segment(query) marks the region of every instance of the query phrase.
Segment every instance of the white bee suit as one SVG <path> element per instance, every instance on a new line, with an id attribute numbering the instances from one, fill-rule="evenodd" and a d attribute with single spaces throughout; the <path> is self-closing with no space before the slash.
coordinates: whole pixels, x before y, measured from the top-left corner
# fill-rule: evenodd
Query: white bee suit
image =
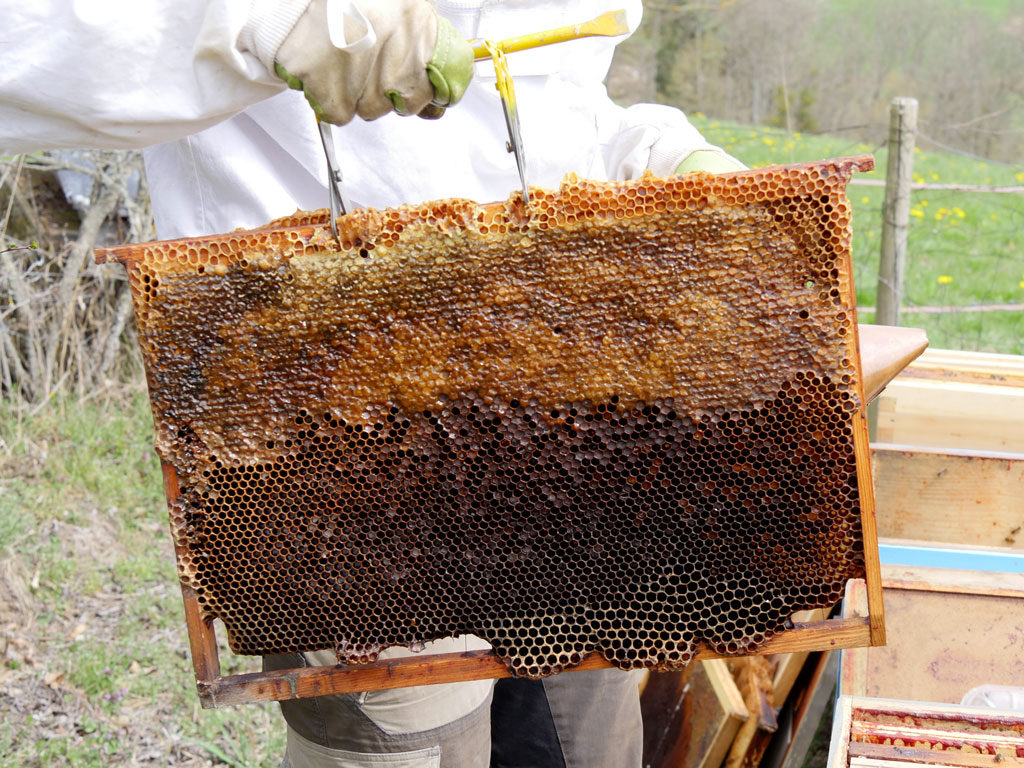
<path id="1" fill-rule="evenodd" d="M 296 210 L 326 207 L 326 165 L 312 112 L 299 92 L 286 92 L 252 107 L 239 116 L 185 140 L 148 149 L 145 156 L 154 189 L 154 212 L 161 237 L 222 232 L 241 226 L 256 226 Z M 593 179 L 634 178 L 646 168 L 668 175 L 694 150 L 713 149 L 676 108 L 646 104 L 621 109 L 609 99 L 603 84 L 618 38 L 589 38 L 507 55 L 515 85 L 530 185 L 557 186 L 568 171 Z M 507 134 L 491 61 L 481 61 L 462 101 L 437 121 L 412 120 L 392 114 L 372 122 L 355 121 L 334 130 L 345 190 L 356 205 L 381 207 L 459 196 L 482 202 L 504 199 L 520 186 L 514 157 L 505 150 Z M 435 7 L 466 36 L 499 39 L 589 19 L 611 9 L 627 7 L 631 29 L 639 23 L 639 1 L 571 0 L 564 2 L 459 2 L 439 0 Z"/>
<path id="2" fill-rule="evenodd" d="M 310 0 L 41 0 L 17 3 L 3 2 L 4 31 L 0 35 L 0 155 L 60 147 L 143 148 L 159 238 L 202 235 L 258 226 L 295 210 L 327 207 L 326 164 L 312 109 L 299 91 L 291 91 L 266 68 L 268 59 Z M 677 109 L 646 104 L 623 108 L 610 101 L 603 84 L 618 39 L 590 38 L 507 55 L 518 102 L 530 184 L 555 187 L 569 171 L 592 179 L 628 179 L 648 169 L 665 176 L 695 152 L 716 153 L 738 168 L 738 163 L 708 144 Z M 383 207 L 457 196 L 483 202 L 505 199 L 521 186 L 514 158 L 505 148 L 507 134 L 491 61 L 483 61 L 461 102 L 435 122 L 391 114 L 372 122 L 355 121 L 333 129 L 345 190 L 356 205 Z M 284 705 L 289 725 L 288 760 L 294 767 L 387 766 L 394 768 L 486 768 L 489 759 L 492 680 L 305 700 Z M 641 727 L 635 677 L 615 670 L 559 675 L 533 690 L 560 756 L 529 764 L 570 768 L 636 768 L 640 762 Z M 584 21 L 607 11 L 625 7 L 631 31 L 640 23 L 641 0 L 436 0 L 436 10 L 468 38 L 502 39 Z M 321 654 L 267 659 L 270 667 L 330 662 Z M 475 638 L 444 640 L 436 650 L 460 650 L 481 646 Z M 359 4 L 332 0 L 349 11 Z"/>
<path id="3" fill-rule="evenodd" d="M 310 106 L 267 69 L 268 51 L 281 42 L 310 0 L 42 0 L 24 3 L 2 2 L 4 28 L 0 36 L 0 155 L 56 148 L 146 148 L 158 233 L 162 237 L 206 234 L 257 225 L 295 210 L 325 207 L 325 162 Z M 711 148 L 678 110 L 658 105 L 615 106 L 602 85 L 618 38 L 590 38 L 508 55 L 515 80 L 531 184 L 553 187 L 569 171 L 591 178 L 632 178 L 646 168 L 668 174 L 691 152 Z M 346 190 L 356 203 L 378 207 L 455 196 L 486 202 L 507 197 L 519 184 L 513 157 L 504 151 L 506 135 L 491 62 L 480 62 L 465 98 L 437 122 L 388 116 L 370 123 L 355 121 L 335 130 Z M 467 37 L 503 38 L 578 22 L 625 6 L 631 30 L 640 23 L 640 1 L 438 0 L 435 9 Z M 351 7 L 351 0 L 330 0 L 338 10 Z"/>

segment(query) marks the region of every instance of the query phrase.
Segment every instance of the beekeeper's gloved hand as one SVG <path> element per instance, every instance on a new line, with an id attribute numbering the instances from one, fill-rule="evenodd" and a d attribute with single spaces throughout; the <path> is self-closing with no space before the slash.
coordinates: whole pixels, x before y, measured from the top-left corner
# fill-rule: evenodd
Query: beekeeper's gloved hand
<path id="1" fill-rule="evenodd" d="M 341 125 L 357 116 L 370 121 L 392 111 L 434 118 L 461 99 L 473 73 L 473 50 L 448 21 L 437 16 L 429 0 L 311 0 L 303 10 L 303 0 L 255 0 L 247 39 L 243 31 L 243 44 L 291 87 L 302 91 L 321 120 Z"/>
<path id="2" fill-rule="evenodd" d="M 645 113 L 647 122 L 652 129 L 660 128 L 654 141 L 650 144 L 646 168 L 659 177 L 696 171 L 719 173 L 747 170 L 743 164 L 719 148 L 707 142 L 701 134 L 688 122 L 681 124 L 674 115 L 671 121 L 664 117 L 659 107 L 654 106 Z M 659 119 L 663 125 L 658 125 Z"/>
<path id="3" fill-rule="evenodd" d="M 712 174 L 746 170 L 746 166 L 731 156 L 717 149 L 700 149 L 692 152 L 676 166 L 674 173 L 678 174 L 696 171 L 704 171 Z"/>

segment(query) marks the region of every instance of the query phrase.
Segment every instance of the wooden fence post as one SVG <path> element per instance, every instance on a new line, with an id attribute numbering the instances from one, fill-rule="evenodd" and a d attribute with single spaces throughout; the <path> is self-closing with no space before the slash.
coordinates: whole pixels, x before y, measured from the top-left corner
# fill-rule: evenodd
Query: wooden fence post
<path id="1" fill-rule="evenodd" d="M 903 293 L 913 160 L 913 151 L 915 142 L 918 104 L 914 98 L 896 98 L 891 102 L 887 166 L 876 302 L 875 324 L 898 326 Z M 869 440 L 876 440 L 878 420 L 878 401 L 874 400 L 867 408 Z"/>
<path id="2" fill-rule="evenodd" d="M 917 125 L 918 101 L 912 98 L 896 98 L 891 102 L 886 185 L 885 192 L 875 324 L 898 326 L 900 309 L 902 303 L 912 176 L 913 154 Z"/>

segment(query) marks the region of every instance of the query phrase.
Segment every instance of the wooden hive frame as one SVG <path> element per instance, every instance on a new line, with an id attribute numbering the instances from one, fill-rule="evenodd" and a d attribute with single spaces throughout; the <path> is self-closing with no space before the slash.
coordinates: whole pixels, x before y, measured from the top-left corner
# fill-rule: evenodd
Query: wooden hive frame
<path id="1" fill-rule="evenodd" d="M 182 587 L 190 645 L 200 699 L 205 708 L 255 701 L 280 700 L 359 691 L 511 676 L 507 663 L 488 651 L 419 656 L 366 663 L 226 675 L 222 674 L 213 623 L 193 582 L 183 576 Z M 885 643 L 876 529 L 863 394 L 858 360 L 843 361 L 851 369 L 856 406 L 849 416 L 855 460 L 864 564 L 863 588 L 867 595 L 868 610 L 865 614 L 793 625 L 753 647 L 724 653 L 703 645 L 692 658 L 713 659 L 741 652 L 767 654 L 836 649 Z M 843 190 L 852 170 L 869 170 L 873 162 L 869 156 L 779 169 L 765 169 L 713 177 L 699 173 L 686 183 L 699 205 L 708 205 L 725 192 L 744 204 L 755 203 L 766 194 L 765 179 L 774 174 L 815 179 L 825 196 L 832 194 L 835 207 L 849 212 Z M 264 241 L 284 237 L 323 249 L 330 238 L 324 215 L 277 221 L 268 229 L 247 233 Z M 147 247 L 159 252 L 161 244 L 120 248 L 98 254 L 98 260 L 116 258 L 128 266 L 137 302 L 143 291 L 155 294 L 156 279 L 143 281 L 137 268 Z M 851 331 L 844 342 L 857 358 L 857 337 L 848 234 L 835 247 L 846 250 L 846 266 L 839 271 L 837 296 L 842 295 L 842 309 L 852 317 Z M 481 227 L 529 228 L 532 215 L 511 201 L 503 206 L 479 207 Z M 171 243 L 170 247 L 184 253 L 213 247 L 215 251 L 246 238 L 247 232 Z M 364 250 L 358 227 L 381 222 L 369 214 L 339 222 L 347 248 Z M 176 467 L 164 460 L 165 492 L 173 515 L 185 503 Z M 638 181 L 618 183 L 616 194 L 648 194 L 662 182 L 646 177 Z M 610 667 L 614 664 L 595 651 L 568 667 L 567 671 Z M 172 524 L 179 564 L 191 557 L 179 522 Z M 558 192 L 568 201 L 571 186 Z M 147 364 L 152 393 L 155 376 Z M 255 269 L 272 269 L 261 264 L 248 266 Z M 550 192 L 539 204 L 555 199 Z M 454 206 L 459 216 L 465 207 Z"/>
<path id="2" fill-rule="evenodd" d="M 1024 767 L 1024 715 L 1018 712 L 963 705 L 867 697 L 844 694 L 839 697 L 836 705 L 827 768 L 906 768 L 929 765 L 970 768 Z"/>

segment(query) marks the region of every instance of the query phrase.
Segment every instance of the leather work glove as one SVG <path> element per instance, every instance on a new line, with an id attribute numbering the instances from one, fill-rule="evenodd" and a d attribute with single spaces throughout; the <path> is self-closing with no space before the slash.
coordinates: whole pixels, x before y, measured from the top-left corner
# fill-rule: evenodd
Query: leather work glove
<path id="1" fill-rule="evenodd" d="M 635 105 L 631 110 L 648 107 L 639 117 L 649 126 L 648 136 L 652 130 L 657 132 L 656 138 L 650 145 L 646 168 L 657 176 L 666 176 L 698 171 L 702 171 L 714 174 L 746 170 L 744 165 L 721 149 L 708 143 L 696 129 L 678 113 L 670 111 L 668 120 L 664 115 L 665 108 L 659 108 L 655 105 Z"/>
<path id="2" fill-rule="evenodd" d="M 275 56 L 274 72 L 292 88 L 302 91 L 320 119 L 341 126 L 357 115 L 365 120 L 373 120 L 393 111 L 403 115 L 416 114 L 426 118 L 439 118 L 446 108 L 460 101 L 473 74 L 473 50 L 448 21 L 437 16 L 429 0 L 363 0 L 357 4 L 348 0 L 312 0 L 281 44 Z"/>
<path id="3" fill-rule="evenodd" d="M 676 166 L 674 173 L 679 174 L 696 171 L 703 171 L 714 174 L 738 171 L 747 169 L 745 165 L 723 152 L 711 149 L 701 149 L 692 152 Z"/>

